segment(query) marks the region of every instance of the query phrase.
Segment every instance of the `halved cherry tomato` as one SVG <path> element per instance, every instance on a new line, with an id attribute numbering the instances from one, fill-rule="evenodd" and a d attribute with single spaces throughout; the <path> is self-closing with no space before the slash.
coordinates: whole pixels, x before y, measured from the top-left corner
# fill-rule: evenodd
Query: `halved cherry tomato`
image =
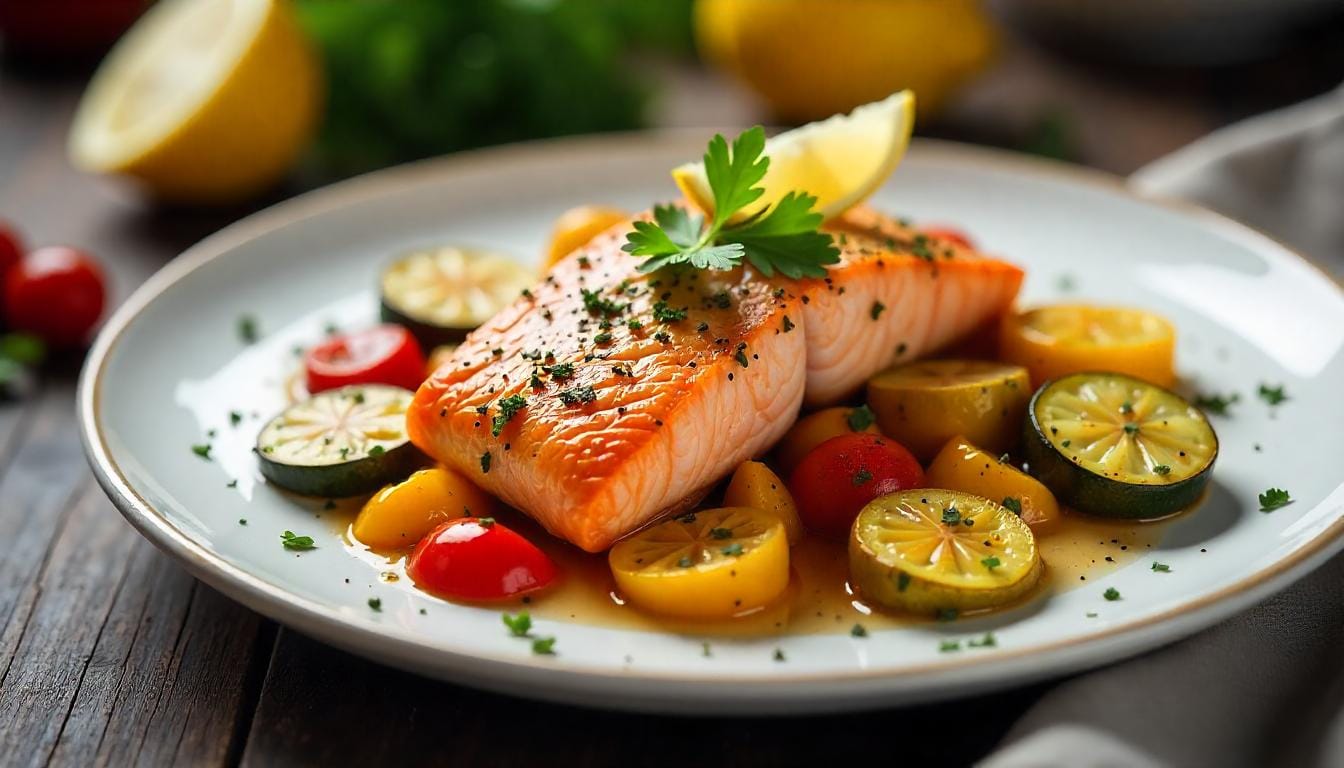
<path id="1" fill-rule="evenodd" d="M 859 512 L 870 500 L 890 493 L 923 486 L 924 474 L 918 462 L 908 450 L 894 441 L 873 434 L 851 434 L 832 438 L 820 444 L 805 456 L 793 473 L 789 484 L 804 525 L 811 530 L 828 537 L 839 538 L 845 537 Z"/>
<path id="2" fill-rule="evenodd" d="M 366 330 L 335 336 L 308 351 L 305 357 L 306 383 L 310 393 L 359 384 L 386 384 L 416 390 L 425 379 L 426 361 L 419 344 L 406 329 L 396 325 L 386 324 Z"/>
<path id="3" fill-rule="evenodd" d="M 448 521 L 431 532 L 418 544 L 408 560 L 407 572 L 416 585 L 432 594 L 451 599 L 479 601 L 501 600 L 545 588 L 555 580 L 557 572 L 554 564 L 540 549 L 515 532 L 490 518 L 467 517 Z"/>
<path id="4" fill-rule="evenodd" d="M 103 312 L 105 299 L 105 286 L 102 271 L 90 256 L 77 249 L 61 246 L 38 248 L 26 254 L 5 273 L 3 302 L 5 318 L 10 328 L 31 333 L 53 345 L 70 346 L 85 342 Z"/>
<path id="5" fill-rule="evenodd" d="M 969 236 L 962 231 L 955 228 L 942 226 L 922 228 L 921 230 L 925 235 L 933 239 L 947 241 L 959 246 L 970 249 L 976 248 Z"/>

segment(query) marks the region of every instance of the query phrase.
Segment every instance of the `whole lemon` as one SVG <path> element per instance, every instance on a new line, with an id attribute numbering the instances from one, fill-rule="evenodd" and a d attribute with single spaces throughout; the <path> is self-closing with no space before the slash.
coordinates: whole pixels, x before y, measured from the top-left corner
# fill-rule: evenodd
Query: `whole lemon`
<path id="1" fill-rule="evenodd" d="M 995 33 L 978 0 L 697 0 L 695 7 L 696 39 L 702 55 L 739 79 L 766 100 L 779 118 L 799 122 L 824 118 L 908 87 L 915 92 L 923 117 L 937 111 L 954 90 L 983 68 L 992 54 Z"/>

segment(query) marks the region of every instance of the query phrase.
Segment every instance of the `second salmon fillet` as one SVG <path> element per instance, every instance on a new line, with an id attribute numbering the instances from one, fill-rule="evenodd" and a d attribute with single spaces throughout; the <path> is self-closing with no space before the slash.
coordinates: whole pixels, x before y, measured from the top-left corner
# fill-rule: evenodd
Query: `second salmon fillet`
<path id="1" fill-rule="evenodd" d="M 822 405 L 854 392 L 870 375 L 898 360 L 911 360 L 954 341 L 1008 308 L 1020 287 L 1023 272 L 1015 266 L 935 241 L 869 209 L 858 209 L 831 226 L 843 256 L 825 280 L 769 280 L 749 270 L 640 275 L 638 259 L 619 250 L 630 225 L 619 225 L 560 262 L 546 279 L 473 333 L 420 389 L 407 416 L 411 438 L 422 450 L 538 520 L 551 532 L 589 551 L 599 551 L 666 512 L 688 506 L 739 463 L 763 453 L 790 427 L 803 403 Z"/>

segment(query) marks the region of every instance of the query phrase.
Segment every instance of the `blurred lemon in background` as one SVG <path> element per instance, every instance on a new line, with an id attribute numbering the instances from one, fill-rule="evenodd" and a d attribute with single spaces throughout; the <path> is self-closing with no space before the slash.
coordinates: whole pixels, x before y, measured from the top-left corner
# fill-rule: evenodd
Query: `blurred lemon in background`
<path id="1" fill-rule="evenodd" d="M 978 0 L 697 0 L 694 19 L 697 44 L 705 57 L 744 82 L 767 101 L 778 117 L 797 123 L 840 113 L 907 87 L 915 92 L 923 116 L 937 111 L 955 89 L 984 67 L 993 51 L 994 31 Z"/>
<path id="2" fill-rule="evenodd" d="M 137 178 L 160 197 L 170 201 L 219 203 L 243 199 L 276 182 L 289 168 L 311 137 L 319 112 L 322 89 L 319 66 L 295 20 L 291 7 L 283 0 L 165 0 L 155 5 L 119 42 L 100 67 L 79 105 L 68 146 L 74 165 L 92 172 L 122 174 Z"/>

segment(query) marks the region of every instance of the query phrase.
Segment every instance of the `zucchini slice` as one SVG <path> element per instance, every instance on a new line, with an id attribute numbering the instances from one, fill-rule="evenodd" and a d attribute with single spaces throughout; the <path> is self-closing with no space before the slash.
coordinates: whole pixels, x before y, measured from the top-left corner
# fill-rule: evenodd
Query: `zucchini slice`
<path id="1" fill-rule="evenodd" d="M 267 423 L 258 436 L 256 450 L 263 476 L 272 483 L 298 494 L 333 498 L 355 496 L 373 492 L 388 483 L 402 479 L 423 463 L 423 456 L 410 442 L 405 429 L 405 414 L 414 394 L 402 388 L 384 385 L 356 385 L 324 392 L 291 406 Z"/>
<path id="2" fill-rule="evenodd" d="M 415 251 L 397 258 L 384 269 L 380 282 L 381 320 L 407 327 L 425 349 L 461 342 L 468 333 L 513 301 L 537 279 L 532 272 L 506 256 L 450 246 Z"/>
<path id="3" fill-rule="evenodd" d="M 1082 512 L 1110 518 L 1149 519 L 1167 516 L 1195 503 L 1208 484 L 1218 451 L 1218 439 L 1203 413 L 1175 393 L 1136 378 L 1118 373 L 1077 373 L 1045 383 L 1032 397 L 1024 430 L 1024 450 L 1030 473 L 1040 479 L 1060 500 Z"/>

